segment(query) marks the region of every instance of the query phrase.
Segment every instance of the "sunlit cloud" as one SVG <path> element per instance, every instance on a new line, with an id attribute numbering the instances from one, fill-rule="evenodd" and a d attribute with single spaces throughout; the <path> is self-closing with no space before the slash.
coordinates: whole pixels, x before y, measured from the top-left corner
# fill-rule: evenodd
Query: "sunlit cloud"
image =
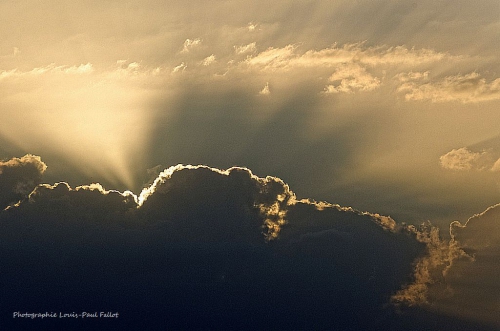
<path id="1" fill-rule="evenodd" d="M 405 93 L 405 100 L 429 100 L 433 102 L 445 102 L 456 101 L 464 103 L 473 103 L 496 100 L 500 99 L 500 77 L 489 82 L 476 72 L 473 72 L 465 75 L 458 75 L 448 76 L 441 80 L 437 81 L 429 81 L 428 75 L 422 76 L 413 76 L 411 80 L 402 84 L 398 89 L 399 92 Z"/>
<path id="2" fill-rule="evenodd" d="M 259 93 L 261 95 L 268 95 L 272 92 L 270 92 L 269 83 L 267 82 L 266 84 Z"/>
<path id="3" fill-rule="evenodd" d="M 184 71 L 187 67 L 187 66 L 183 61 L 182 63 L 174 67 L 172 71 L 174 73 L 181 71 Z"/>
<path id="4" fill-rule="evenodd" d="M 252 57 L 249 57 L 246 61 L 247 64 L 251 66 L 258 66 L 266 68 L 275 68 L 286 67 L 289 63 L 295 56 L 294 50 L 297 47 L 293 45 L 289 45 L 283 48 L 270 48 Z"/>
<path id="5" fill-rule="evenodd" d="M 425 244 L 428 253 L 414 262 L 415 268 L 414 281 L 404 287 L 391 297 L 392 302 L 397 305 L 417 306 L 431 304 L 436 301 L 442 296 L 444 292 L 449 291 L 449 287 L 444 286 L 444 289 L 433 285 L 444 283 L 447 275 L 457 260 L 468 256 L 454 240 L 449 241 L 442 239 L 439 228 L 428 222 L 421 225 L 419 228 L 411 227 L 416 235 L 417 240 Z"/>
<path id="6" fill-rule="evenodd" d="M 440 157 L 440 164 L 443 168 L 453 170 L 461 170 L 482 169 L 486 168 L 484 164 L 488 157 L 486 151 L 480 152 L 472 152 L 465 147 L 459 149 L 455 149 L 445 154 Z"/>
<path id="7" fill-rule="evenodd" d="M 445 169 L 462 171 L 465 170 L 476 170 L 483 171 L 481 170 L 498 171 L 499 157 L 491 150 L 483 150 L 479 152 L 472 152 L 466 146 L 458 149 L 454 149 L 440 157 L 440 165 Z"/>
<path id="8" fill-rule="evenodd" d="M 500 158 L 498 158 L 494 163 L 492 167 L 490 169 L 491 171 L 496 172 L 500 172 Z"/>
<path id="9" fill-rule="evenodd" d="M 201 39 L 199 38 L 197 38 L 193 40 L 191 39 L 186 39 L 183 45 L 182 53 L 186 53 L 190 51 L 193 48 L 201 44 Z"/>
<path id="10" fill-rule="evenodd" d="M 370 91 L 379 87 L 381 83 L 379 79 L 368 73 L 366 69 L 356 64 L 347 64 L 339 67 L 336 70 L 329 78 L 329 82 L 335 82 L 335 84 L 329 85 L 325 88 L 325 93 L 337 93 L 342 92 L 347 93 L 351 93 L 355 91 Z"/>
<path id="11" fill-rule="evenodd" d="M 500 313 L 500 307 L 498 300 L 498 278 L 500 274 L 497 261 L 500 257 L 500 223 L 498 222 L 500 210 L 500 205 L 496 204 L 487 208 L 486 210 L 471 217 L 463 224 L 458 221 L 451 222 L 450 231 L 453 242 L 464 250 L 468 258 L 458 260 L 450 270 L 446 279 L 453 290 L 453 300 L 448 300 L 440 303 L 443 309 L 447 309 L 455 314 L 459 312 L 471 318 L 487 321 L 498 327 L 498 313 Z M 471 307 L 470 302 L 475 302 Z"/>
<path id="12" fill-rule="evenodd" d="M 214 54 L 211 55 L 202 60 L 201 64 L 204 66 L 208 66 L 216 62 L 216 58 Z"/>
<path id="13" fill-rule="evenodd" d="M 252 53 L 256 51 L 256 43 L 254 42 L 249 44 L 240 46 L 233 46 L 236 54 L 241 54 Z"/>
<path id="14" fill-rule="evenodd" d="M 41 75 L 48 73 L 55 74 L 87 74 L 92 73 L 94 69 L 92 63 L 86 63 L 88 64 L 83 64 L 71 66 L 65 65 L 61 66 L 57 66 L 54 64 L 46 65 L 48 66 L 34 68 L 29 71 L 22 71 L 17 69 L 5 70 L 0 71 L 0 80 L 10 78 L 18 78 L 34 76 Z"/>
<path id="15" fill-rule="evenodd" d="M 255 31 L 258 25 L 258 24 L 250 22 L 247 27 L 249 32 Z"/>
<path id="16" fill-rule="evenodd" d="M 424 72 L 415 72 L 401 73 L 396 75 L 395 77 L 399 82 L 404 83 L 411 81 L 423 79 L 428 79 L 429 74 L 429 70 Z"/>
<path id="17" fill-rule="evenodd" d="M 346 44 L 340 47 L 336 45 L 320 50 L 309 50 L 301 54 L 298 51 L 298 45 L 288 45 L 282 48 L 270 48 L 254 56 L 247 59 L 246 63 L 267 68 L 281 68 L 286 69 L 292 67 L 331 66 L 336 66 L 343 63 L 358 63 L 366 66 L 389 65 L 399 65 L 414 66 L 433 63 L 441 61 L 445 59 L 460 59 L 444 53 L 440 53 L 429 49 L 409 49 L 405 46 L 389 47 L 385 46 L 369 47 L 364 46 L 364 43 L 354 43 L 352 44 Z"/>
<path id="18" fill-rule="evenodd" d="M 214 49 L 210 43 L 204 44 L 204 55 L 189 51 L 201 45 L 202 38 L 184 40 L 183 51 L 170 58 L 152 65 L 146 60 L 117 59 L 115 66 L 95 65 L 89 62 L 68 65 L 50 64 L 29 69 L 10 68 L 0 71 L 0 89 L 16 91 L 0 101 L 12 115 L 1 124 L 1 131 L 7 140 L 26 150 L 42 145 L 40 137 L 43 131 L 45 144 L 73 156 L 89 174 L 89 158 L 82 155 L 100 155 L 93 161 L 98 172 L 116 175 L 106 164 L 112 164 L 121 171 L 122 179 L 112 178 L 116 182 L 123 180 L 130 184 L 133 178 L 129 156 L 137 151 L 137 160 L 149 138 L 147 131 L 154 123 L 154 114 L 143 109 L 156 100 L 169 104 L 168 94 L 159 91 L 172 89 L 179 92 L 184 90 L 184 83 L 169 74 L 184 73 L 183 80 L 196 80 L 197 84 L 212 82 L 216 71 L 217 81 L 238 89 L 243 77 L 260 96 L 272 93 L 268 83 L 262 88 L 262 82 L 273 82 L 273 91 L 284 93 L 289 87 L 317 82 L 317 90 L 308 96 L 312 101 L 318 98 L 318 94 L 346 95 L 378 90 L 385 85 L 394 84 L 394 89 L 406 94 L 406 99 L 416 99 L 420 89 L 434 91 L 434 99 L 451 101 L 471 95 L 478 100 L 493 99 L 497 97 L 498 78 L 487 82 L 477 74 L 452 76 L 443 84 L 430 75 L 432 68 L 446 62 L 462 63 L 463 57 L 427 49 L 409 48 L 405 46 L 368 46 L 364 43 L 351 43 L 318 49 L 303 49 L 300 43 L 260 50 L 256 41 L 235 47 L 233 40 Z M 22 125 L 26 127 L 36 127 L 36 121 L 47 123 L 28 134 L 27 129 L 15 129 Z M 23 121 L 16 110 L 21 108 L 28 119 Z M 78 154 L 71 150 L 70 145 L 79 145 L 81 150 Z M 385 80 L 386 72 L 390 72 L 394 80 Z M 451 96 L 446 100 L 444 92 L 436 92 L 444 89 Z M 62 141 L 66 142 L 62 149 L 54 147 L 63 145 Z M 214 68 L 210 70 L 201 70 L 206 67 Z"/>

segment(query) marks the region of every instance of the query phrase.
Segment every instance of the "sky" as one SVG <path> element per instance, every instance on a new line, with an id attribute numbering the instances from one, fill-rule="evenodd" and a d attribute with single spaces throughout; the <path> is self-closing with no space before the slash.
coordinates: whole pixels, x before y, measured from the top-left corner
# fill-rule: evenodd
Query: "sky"
<path id="1" fill-rule="evenodd" d="M 444 326 L 495 325 L 500 306 L 498 285 L 500 241 L 498 214 L 500 199 L 500 2 L 487 0 L 391 1 L 190 1 L 29 1 L 0 2 L 0 188 L 1 219 L 6 228 L 0 243 L 4 266 L 15 266 L 16 255 L 23 266 L 30 265 L 29 253 L 54 242 L 68 249 L 65 259 L 83 258 L 82 268 L 104 267 L 103 279 L 120 278 L 107 299 L 112 307 L 122 290 L 146 280 L 174 296 L 174 287 L 158 281 L 173 263 L 188 280 L 183 282 L 186 291 L 205 293 L 192 305 L 177 302 L 176 315 L 182 317 L 182 307 L 204 307 L 209 295 L 198 287 L 213 285 L 220 290 L 217 303 L 242 297 L 244 280 L 253 280 L 250 292 L 266 283 L 266 277 L 285 277 L 281 286 L 274 287 L 267 298 L 281 297 L 282 316 L 312 316 L 296 314 L 309 304 L 306 287 L 302 289 L 303 300 L 286 298 L 298 284 L 282 270 L 292 270 L 297 279 L 317 278 L 309 293 L 322 293 L 318 311 L 332 303 L 335 316 L 347 316 L 345 307 L 352 304 L 385 327 L 409 326 L 415 318 L 433 323 L 440 317 Z M 157 261 L 147 275 L 133 274 L 128 278 L 117 276 L 116 254 L 121 248 L 133 267 L 145 268 L 140 259 Z M 59 282 L 76 286 L 69 279 L 83 276 L 76 265 L 67 270 L 57 263 L 43 282 L 57 275 Z M 239 269 L 239 253 L 249 257 L 243 269 L 259 269 L 247 277 L 237 272 L 229 292 L 217 279 Z M 347 292 L 327 292 L 328 279 L 354 279 Z M 255 298 L 231 311 L 237 323 L 240 311 L 270 308 Z M 47 310 L 60 308 L 19 298 L 17 309 Z M 92 241 L 89 250 L 77 251 L 83 243 L 75 228 L 105 242 Z M 199 263 L 203 246 L 224 272 Z M 199 319 L 216 327 L 228 320 L 207 318 L 220 315 L 217 304 L 211 313 Z M 131 293 L 129 298 L 146 302 L 153 285 Z M 47 221 L 46 234 L 39 239 L 26 229 L 41 227 L 38 219 Z M 70 224 L 66 238 L 49 230 L 65 220 Z M 381 251 L 366 270 L 362 268 L 372 249 Z M 257 221 L 256 229 L 239 226 L 237 218 Z M 90 259 L 100 249 L 111 250 L 95 265 Z M 378 308 L 366 309 L 359 294 L 374 293 L 367 301 Z M 188 247 L 183 264 L 172 260 L 184 246 Z M 56 253 L 47 249 L 41 260 L 54 264 Z M 93 309 L 91 300 L 86 303 L 68 302 L 77 309 Z M 18 244 L 11 240 L 19 235 L 34 241 Z M 1 277 L 5 288 L 16 273 Z M 210 270 L 196 278 L 189 270 Z M 177 284 L 181 277 L 167 276 L 169 284 Z M 14 301 L 17 292 L 9 288 L 7 297 Z M 355 262 L 349 266 L 344 257 L 352 255 Z M 172 245 L 166 254 L 156 247 Z M 373 270 L 397 270 L 393 275 Z M 308 268 L 323 271 L 311 276 Z M 291 300 L 298 306 L 282 308 Z M 234 256 L 221 254 L 234 248 Z M 344 221 L 356 224 L 344 229 Z"/>

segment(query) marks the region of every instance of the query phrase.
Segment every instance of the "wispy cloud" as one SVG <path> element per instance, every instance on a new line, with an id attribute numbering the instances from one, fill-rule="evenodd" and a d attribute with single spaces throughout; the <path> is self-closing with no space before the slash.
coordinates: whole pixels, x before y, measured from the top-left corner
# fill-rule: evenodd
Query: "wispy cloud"
<path id="1" fill-rule="evenodd" d="M 267 82 L 265 86 L 260 90 L 259 94 L 264 95 L 269 95 L 271 93 L 270 90 L 269 83 Z"/>
<path id="2" fill-rule="evenodd" d="M 414 75 L 406 82 L 399 87 L 398 91 L 404 93 L 406 100 L 429 100 L 433 102 L 451 102 L 456 101 L 464 103 L 473 103 L 496 100 L 500 99 L 500 77 L 489 82 L 476 72 L 473 72 L 465 75 L 458 75 L 448 76 L 441 80 L 429 80 L 428 75 L 418 76 Z"/>
<path id="3" fill-rule="evenodd" d="M 193 48 L 200 45 L 202 41 L 200 38 L 195 38 L 197 39 L 186 39 L 183 45 L 182 53 L 186 53 L 190 51 Z"/>
<path id="4" fill-rule="evenodd" d="M 249 44 L 240 46 L 234 46 L 235 53 L 238 54 L 243 54 L 252 53 L 256 51 L 256 43 L 254 42 Z"/>
<path id="5" fill-rule="evenodd" d="M 441 53 L 428 49 L 409 49 L 405 46 L 389 47 L 385 46 L 367 47 L 362 43 L 354 43 L 350 44 L 346 44 L 340 47 L 336 45 L 320 50 L 309 50 L 303 53 L 297 52 L 299 45 L 288 45 L 282 48 L 270 48 L 246 60 L 249 65 L 255 65 L 267 68 L 281 68 L 285 69 L 297 66 L 307 67 L 316 66 L 335 66 L 344 63 L 356 63 L 367 66 L 386 65 L 402 65 L 413 66 L 438 62 L 443 60 L 457 58 L 445 53 Z"/>
<path id="6" fill-rule="evenodd" d="M 174 73 L 181 71 L 184 71 L 187 67 L 187 66 L 183 61 L 182 63 L 174 67 L 172 71 Z"/>
<path id="7" fill-rule="evenodd" d="M 51 64 L 43 67 L 38 67 L 28 71 L 22 71 L 18 69 L 4 70 L 0 72 L 0 81 L 3 79 L 18 77 L 34 76 L 46 74 L 88 74 L 93 72 L 95 67 L 90 63 L 86 63 L 88 64 L 84 64 L 69 66 L 68 65 L 56 66 L 55 64 Z"/>

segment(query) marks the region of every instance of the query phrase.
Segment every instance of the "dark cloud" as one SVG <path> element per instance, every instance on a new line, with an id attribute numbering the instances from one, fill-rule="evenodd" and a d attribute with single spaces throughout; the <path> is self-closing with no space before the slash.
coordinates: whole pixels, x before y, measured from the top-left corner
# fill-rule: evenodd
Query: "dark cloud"
<path id="1" fill-rule="evenodd" d="M 418 259 L 415 265 L 415 281 L 404 288 L 394 296 L 393 300 L 403 302 L 409 305 L 420 305 L 423 310 L 452 319 L 461 319 L 470 323 L 477 323 L 475 327 L 468 323 L 460 327 L 464 330 L 474 330 L 478 328 L 489 330 L 497 330 L 500 326 L 498 316 L 500 309 L 500 287 L 498 283 L 500 272 L 498 265 L 498 260 L 500 256 L 500 240 L 499 205 L 497 204 L 480 213 L 472 216 L 464 225 L 457 221 L 452 222 L 450 226 L 450 234 L 451 240 L 447 242 L 439 238 L 438 229 L 426 224 L 427 230 L 421 229 L 416 233 L 419 240 L 426 243 L 428 254 Z"/>
<path id="2" fill-rule="evenodd" d="M 455 262 L 447 275 L 447 282 L 453 290 L 450 300 L 445 301 L 440 308 L 446 311 L 456 314 L 460 312 L 470 318 L 478 318 L 487 321 L 500 328 L 498 317 L 500 310 L 500 286 L 498 282 L 500 278 L 500 270 L 498 263 L 500 256 L 500 205 L 496 204 L 481 213 L 473 216 L 463 225 L 458 222 L 453 222 L 450 227 L 451 235 L 457 246 L 461 247 L 467 255 Z"/>
<path id="3" fill-rule="evenodd" d="M 423 252 L 423 247 L 410 232 L 398 227 L 390 219 L 328 204 L 299 200 L 286 184 L 274 177 L 258 178 L 245 168 L 233 168 L 226 171 L 200 166 L 176 166 L 163 171 L 151 186 L 138 197 L 130 193 L 107 191 L 97 184 L 72 189 L 66 184 L 40 185 L 20 204 L 1 213 L 1 226 L 2 306 L 18 310 L 68 310 L 109 309 L 121 311 L 124 322 L 138 326 L 147 318 L 150 327 L 277 328 L 287 329 L 296 326 L 340 327 L 347 328 L 372 325 L 368 317 L 381 315 L 391 295 L 405 282 L 411 282 L 412 261 Z M 14 323 L 32 323 L 10 320 L 9 311 L 2 311 L 2 319 Z"/>
<path id="4" fill-rule="evenodd" d="M 395 295 L 413 286 L 428 285 L 419 278 L 418 270 L 423 261 L 435 258 L 433 247 L 446 244 L 430 229 L 420 229 L 398 224 L 391 218 L 326 203 L 298 198 L 283 181 L 275 177 L 259 178 L 246 168 L 234 167 L 224 171 L 204 166 L 178 166 L 162 171 L 153 183 L 138 196 L 128 192 L 108 191 L 98 184 L 73 188 L 65 183 L 38 185 L 25 201 L 0 213 L 1 321 L 12 327 L 69 328 L 84 325 L 92 328 L 117 329 L 140 327 L 178 329 L 292 329 L 393 330 L 403 327 L 410 330 L 434 325 L 437 312 L 426 312 L 419 307 L 398 313 L 391 303 Z M 13 320 L 11 314 L 17 310 L 32 312 L 120 311 L 120 317 L 117 321 L 47 320 Z M 451 319 L 445 325 L 467 325 Z M 421 318 L 418 324 L 410 324 L 417 317 Z M 435 268 L 446 268 L 444 262 Z M 437 260 L 447 261 L 442 255 Z"/>
<path id="5" fill-rule="evenodd" d="M 41 181 L 42 174 L 43 174 L 47 167 L 38 156 L 28 154 L 20 158 L 14 158 L 7 161 L 0 161 L 0 210 L 8 206 L 8 205 L 19 201 L 27 196 Z"/>

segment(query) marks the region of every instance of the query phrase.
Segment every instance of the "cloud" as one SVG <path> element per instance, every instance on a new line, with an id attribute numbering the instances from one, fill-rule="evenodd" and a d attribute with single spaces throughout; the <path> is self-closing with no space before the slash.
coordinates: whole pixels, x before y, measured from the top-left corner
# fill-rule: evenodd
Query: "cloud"
<path id="1" fill-rule="evenodd" d="M 381 84 L 380 79 L 374 77 L 367 72 L 365 68 L 355 64 L 344 65 L 336 69 L 335 73 L 332 74 L 329 79 L 330 82 L 336 82 L 336 84 L 328 85 L 325 88 L 325 93 L 337 93 L 341 92 L 348 93 L 352 93 L 355 91 L 370 91 L 378 88 Z"/>
<path id="2" fill-rule="evenodd" d="M 3 36 L 0 42 L 1 152 L 3 156 L 31 154 L 43 155 L 48 164 L 60 162 L 46 171 L 47 182 L 67 181 L 74 187 L 97 180 L 107 188 L 139 190 L 146 181 L 142 171 L 157 164 L 208 164 L 221 169 L 245 164 L 257 173 L 278 175 L 303 195 L 391 215 L 396 219 L 415 223 L 428 219 L 446 226 L 451 219 L 463 219 L 495 202 L 498 192 L 495 174 L 500 158 L 487 148 L 466 147 L 472 159 L 449 159 L 449 164 L 470 166 L 470 171 L 444 172 L 436 158 L 450 150 L 498 133 L 498 102 L 496 84 L 498 77 L 498 2 L 442 1 L 399 2 L 299 1 L 291 3 L 255 1 L 177 2 L 132 1 L 125 6 L 96 0 L 61 4 L 48 0 L 41 6 L 22 8 L 14 2 L 2 4 L 0 12 Z M 268 241 L 269 247 L 286 237 L 294 211 L 277 202 L 254 207 L 264 228 L 258 230 L 258 240 L 270 238 L 269 228 L 278 238 Z M 312 243 L 326 235 L 356 245 L 344 231 L 328 228 L 302 236 Z M 438 270 L 429 274 L 439 278 L 441 267 L 423 259 L 417 262 L 425 288 L 438 284 L 426 282 L 425 268 Z M 145 209 L 132 209 L 125 214 L 136 220 Z M 213 53 L 217 60 L 204 67 L 203 60 Z M 266 81 L 272 93 L 266 98 L 258 92 L 267 92 Z M 126 216 L 117 212 L 116 225 Z M 146 215 L 134 223 L 147 224 Z M 14 45 L 22 51 L 12 57 Z M 265 258 L 273 258 L 267 249 L 263 249 Z M 230 279 L 230 275 L 221 273 L 219 279 Z M 333 214 L 329 208 L 317 215 Z M 195 283 L 205 285 L 201 276 Z"/>
<path id="3" fill-rule="evenodd" d="M 248 22 L 248 31 L 252 32 L 255 31 L 258 25 L 258 24 L 250 22 L 249 24 Z"/>
<path id="4" fill-rule="evenodd" d="M 419 305 L 434 313 L 453 318 L 461 317 L 466 321 L 474 321 L 479 323 L 475 326 L 462 326 L 464 330 L 479 328 L 487 330 L 496 329 L 500 326 L 497 316 L 500 311 L 498 297 L 500 270 L 496 261 L 500 258 L 500 223 L 498 222 L 500 213 L 500 203 L 487 208 L 486 210 L 471 217 L 463 224 L 458 221 L 452 221 L 449 228 L 450 234 L 450 240 L 443 240 L 439 234 L 439 229 L 428 223 L 416 231 L 417 239 L 427 245 L 427 254 L 415 261 L 415 281 L 399 291 L 391 298 L 396 304 L 403 303 L 410 306 Z"/>
<path id="5" fill-rule="evenodd" d="M 440 164 L 444 169 L 455 170 L 476 170 L 480 171 L 485 170 L 494 171 L 498 171 L 499 156 L 492 150 L 483 150 L 479 152 L 472 152 L 466 146 L 458 149 L 454 149 L 440 157 Z"/>
<path id="6" fill-rule="evenodd" d="M 196 327 L 200 326 L 245 325 L 260 328 L 264 326 L 287 327 L 303 323 L 323 328 L 385 329 L 408 325 L 407 329 L 428 328 L 435 313 L 458 314 L 452 298 L 470 298 L 480 292 L 468 293 L 459 275 L 473 273 L 476 261 L 489 270 L 482 280 L 491 282 L 497 271 L 489 262 L 500 251 L 495 222 L 497 205 L 471 218 L 464 227 L 456 222 L 451 225 L 452 240 L 448 242 L 440 237 L 438 229 L 428 224 L 419 228 L 396 223 L 392 218 L 330 203 L 298 198 L 286 183 L 274 176 L 258 177 L 247 168 L 235 167 L 224 170 L 202 166 L 178 165 L 161 171 L 152 184 L 138 194 L 106 190 L 99 183 L 72 188 L 66 183 L 40 184 L 21 202 L 0 213 L 0 265 L 5 272 L 0 275 L 0 284 L 10 283 L 0 300 L 3 306 L 22 306 L 35 311 L 70 308 L 76 310 L 110 306 L 124 316 L 116 325 Z M 42 171 L 45 166 L 38 157 L 27 156 L 5 162 L 2 170 L 30 165 Z M 459 325 L 481 325 L 456 319 L 445 322 L 444 327 Z M 431 307 L 426 319 L 419 316 L 422 307 Z M 398 316 L 390 302 L 406 310 Z M 10 185 L 8 181 L 2 181 L 2 192 Z M 485 312 L 483 321 L 490 322 L 491 316 Z M 168 321 L 157 319 L 161 315 L 170 316 Z M 492 303 L 493 295 L 489 294 L 487 303 Z M 67 296 L 68 291 L 80 295 Z M 466 256 L 474 256 L 474 263 Z"/>
<path id="7" fill-rule="evenodd" d="M 254 42 L 249 44 L 240 46 L 234 46 L 235 53 L 237 54 L 241 54 L 252 53 L 256 51 L 256 42 Z"/>
<path id="8" fill-rule="evenodd" d="M 220 237 L 226 240 L 257 240 L 262 242 L 276 231 L 268 224 L 275 214 L 276 203 L 286 205 L 286 197 L 294 196 L 282 181 L 273 177 L 258 178 L 245 168 L 231 168 L 225 171 L 204 166 L 185 166 L 180 165 L 163 170 L 152 185 L 142 191 L 138 198 L 139 210 L 152 220 L 159 219 L 168 220 L 172 229 L 168 231 L 179 240 L 223 240 L 215 239 Z M 204 223 L 199 223 L 201 219 L 205 219 Z M 234 212 L 226 215 L 227 211 Z"/>
<path id="9" fill-rule="evenodd" d="M 427 254 L 426 254 L 415 261 L 415 280 L 404 287 L 391 297 L 392 302 L 396 305 L 414 306 L 432 304 L 439 299 L 448 288 L 442 289 L 433 285 L 444 282 L 448 272 L 456 261 L 466 255 L 462 248 L 453 240 L 449 241 L 444 240 L 440 235 L 439 228 L 434 226 L 429 222 L 421 225 L 418 229 L 415 227 L 411 227 L 416 235 L 418 241 L 426 245 Z"/>
<path id="10" fill-rule="evenodd" d="M 272 92 L 270 92 L 269 84 L 267 81 L 266 84 L 259 92 L 260 95 L 268 95 Z"/>
<path id="11" fill-rule="evenodd" d="M 406 82 L 415 80 L 428 79 L 429 73 L 429 71 L 424 71 L 426 72 L 415 72 L 401 73 L 395 76 L 396 79 L 402 83 L 406 83 Z"/>
<path id="12" fill-rule="evenodd" d="M 297 46 L 291 45 L 287 45 L 286 47 L 280 48 L 275 48 L 271 47 L 264 51 L 252 57 L 250 57 L 245 60 L 248 65 L 253 66 L 260 66 L 270 68 L 276 68 L 283 67 L 287 65 L 291 59 L 295 57 L 294 51 Z"/>
<path id="13" fill-rule="evenodd" d="M 476 72 L 474 72 L 464 75 L 456 75 L 448 76 L 439 81 L 428 81 L 428 75 L 422 76 L 413 76 L 410 81 L 402 84 L 398 89 L 399 92 L 405 93 L 405 100 L 429 100 L 433 102 L 445 102 L 456 101 L 464 103 L 475 103 L 496 100 L 500 99 L 500 79 L 495 79 L 489 82 Z"/>
<path id="14" fill-rule="evenodd" d="M 270 48 L 245 60 L 248 65 L 275 69 L 279 68 L 286 69 L 293 67 L 301 67 L 324 66 L 328 67 L 340 65 L 344 63 L 351 63 L 355 62 L 361 65 L 373 67 L 379 65 L 400 65 L 415 66 L 443 61 L 446 59 L 455 59 L 455 57 L 428 49 L 409 49 L 405 46 L 389 47 L 385 46 L 367 47 L 362 43 L 350 43 L 340 47 L 336 45 L 319 50 L 309 50 L 301 54 L 296 51 L 299 46 L 291 44 L 281 48 Z"/>
<path id="15" fill-rule="evenodd" d="M 451 223 L 450 230 L 452 241 L 466 253 L 468 258 L 458 259 L 447 273 L 446 281 L 453 290 L 451 298 L 440 303 L 439 308 L 443 311 L 457 315 L 459 313 L 465 316 L 488 322 L 495 328 L 500 327 L 498 316 L 500 312 L 500 305 L 498 295 L 500 289 L 498 283 L 500 272 L 497 261 L 500 257 L 500 225 L 499 221 L 500 204 L 489 207 L 484 211 L 471 217 L 463 224 L 457 221 Z"/>
<path id="16" fill-rule="evenodd" d="M 391 93 L 386 99 L 387 92 L 418 80 L 415 73 L 427 73 L 442 65 L 449 71 L 448 65 L 465 65 L 470 58 L 432 49 L 357 42 L 349 42 L 313 48 L 304 43 L 265 43 L 260 33 L 272 33 L 264 29 L 246 37 L 249 33 L 227 28 L 224 32 L 227 37 L 216 41 L 208 32 L 197 38 L 176 40 L 186 51 L 171 50 L 168 56 L 159 56 L 154 58 L 124 57 L 125 53 L 107 62 L 95 62 L 83 61 L 66 64 L 51 63 L 32 67 L 8 67 L 0 72 L 1 88 L 8 96 L 0 102 L 9 115 L 0 127 L 1 134 L 10 143 L 25 152 L 47 150 L 81 167 L 81 172 L 89 177 L 97 175 L 109 186 L 122 189 L 140 185 L 137 173 L 150 166 L 144 153 L 150 149 L 155 149 L 153 131 L 167 127 L 182 109 L 184 100 L 199 97 L 206 97 L 205 104 L 213 103 L 209 94 L 204 92 L 212 89 L 225 98 L 219 102 L 232 110 L 242 108 L 232 96 L 237 95 L 246 97 L 246 108 L 251 111 L 249 127 L 258 126 L 282 110 L 287 102 L 286 96 L 294 95 L 297 103 L 311 108 L 303 130 L 311 130 L 304 135 L 318 135 L 331 129 L 325 126 L 336 126 L 338 122 L 324 117 L 343 116 L 348 106 L 346 100 L 360 93 L 377 90 L 381 93 L 356 99 L 364 105 L 355 108 L 362 110 L 368 104 L 385 107 L 379 104 L 398 97 Z M 273 104 L 257 99 L 260 92 L 268 92 L 262 87 L 263 82 L 272 82 Z M 408 73 L 413 73 L 412 79 L 405 82 L 384 79 Z M 327 112 L 329 102 L 337 102 L 344 98 L 335 108 L 335 112 Z M 203 163 L 207 160 L 187 160 L 180 158 L 174 162 Z M 226 167 L 241 161 L 232 159 L 227 163 L 217 165 Z M 435 82 L 435 78 L 425 74 L 430 83 Z M 323 94 L 330 94 L 329 100 L 322 99 Z M 82 157 L 90 154 L 98 156 L 94 158 Z M 367 101 L 378 96 L 378 102 Z M 164 160 L 153 160 L 157 164 Z M 38 127 L 40 121 L 46 124 Z M 69 146 L 78 146 L 77 150 Z"/>
<path id="17" fill-rule="evenodd" d="M 181 53 L 186 53 L 190 51 L 193 48 L 200 45 L 201 43 L 201 39 L 199 38 L 197 38 L 193 40 L 189 39 L 186 39 L 183 45 L 183 49 L 182 49 Z"/>
<path id="18" fill-rule="evenodd" d="M 20 158 L 14 158 L 7 161 L 0 161 L 0 209 L 3 209 L 9 205 L 27 197 L 30 192 L 41 182 L 42 175 L 45 171 L 47 167 L 45 163 L 41 161 L 40 157 L 28 154 Z"/>
<path id="19" fill-rule="evenodd" d="M 28 306 L 28 296 L 39 298 L 29 302 L 29 309 L 62 309 L 65 305 L 77 310 L 101 302 L 106 303 L 125 316 L 119 323 L 138 325 L 137 316 L 149 315 L 147 325 L 165 325 L 154 316 L 165 313 L 174 326 L 226 325 L 230 320 L 236 323 L 251 323 L 254 327 L 279 326 L 303 322 L 320 327 L 340 327 L 348 324 L 367 328 L 376 316 L 382 316 L 390 296 L 405 283 L 412 281 L 412 262 L 424 253 L 424 246 L 408 228 L 398 225 L 390 218 L 328 203 L 298 198 L 281 179 L 274 177 L 257 177 L 249 169 L 238 167 L 222 170 L 205 166 L 187 166 L 179 165 L 162 171 L 153 183 L 138 196 L 128 192 L 108 191 L 98 184 L 72 188 L 65 183 L 39 185 L 22 203 L 0 213 L 0 263 L 3 270 L 15 262 L 17 267 L 0 276 L 0 284 L 7 282 L 11 284 L 2 297 L 3 306 Z M 79 296 L 66 296 L 67 291 L 78 292 Z M 270 310 L 282 312 L 270 319 Z M 54 290 L 63 286 L 64 292 Z M 31 263 L 36 254 L 37 263 Z"/>
<path id="20" fill-rule="evenodd" d="M 214 63 L 215 61 L 216 63 L 216 58 L 214 54 L 211 55 L 202 60 L 201 64 L 204 66 L 208 66 Z"/>
<path id="21" fill-rule="evenodd" d="M 471 152 L 465 147 L 459 149 L 455 149 L 445 154 L 440 157 L 440 163 L 443 168 L 453 170 L 462 170 L 480 169 L 484 169 L 483 160 L 488 157 L 486 152 Z"/>
<path id="22" fill-rule="evenodd" d="M 187 66 L 183 61 L 182 63 L 174 67 L 172 71 L 174 73 L 181 71 L 184 71 L 187 67 Z"/>
<path id="23" fill-rule="evenodd" d="M 28 71 L 21 71 L 17 69 L 9 70 L 2 70 L 0 73 L 0 79 L 4 79 L 14 77 L 32 76 L 36 76 L 50 73 L 51 74 L 86 74 L 91 73 L 94 69 L 91 63 L 69 66 L 68 65 L 56 66 L 53 62 L 52 64 L 42 67 L 33 68 L 32 70 Z"/>
<path id="24" fill-rule="evenodd" d="M 454 239 L 462 245 L 464 249 L 468 250 L 473 254 L 478 251 L 491 249 L 498 250 L 500 247 L 500 238 L 499 231 L 500 225 L 497 219 L 500 212 L 500 205 L 498 204 L 490 207 L 481 213 L 474 215 L 466 221 L 464 225 L 457 221 L 451 224 L 450 229 Z"/>
<path id="25" fill-rule="evenodd" d="M 499 172 L 500 170 L 500 158 L 498 159 L 497 159 L 493 165 L 490 170 L 494 172 Z"/>

